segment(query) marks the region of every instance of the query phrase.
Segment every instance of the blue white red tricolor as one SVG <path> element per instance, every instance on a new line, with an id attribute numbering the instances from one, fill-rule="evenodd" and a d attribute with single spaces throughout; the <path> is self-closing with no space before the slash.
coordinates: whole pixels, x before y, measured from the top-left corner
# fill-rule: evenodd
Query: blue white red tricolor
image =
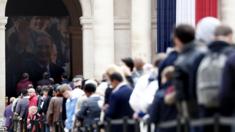
<path id="1" fill-rule="evenodd" d="M 198 21 L 204 17 L 210 16 L 217 17 L 218 17 L 218 0 L 157 0 L 157 44 L 158 42 L 157 51 L 160 52 L 165 52 L 167 48 L 172 46 L 171 35 L 172 30 L 175 25 L 183 23 L 190 24 L 194 26 L 196 25 Z"/>

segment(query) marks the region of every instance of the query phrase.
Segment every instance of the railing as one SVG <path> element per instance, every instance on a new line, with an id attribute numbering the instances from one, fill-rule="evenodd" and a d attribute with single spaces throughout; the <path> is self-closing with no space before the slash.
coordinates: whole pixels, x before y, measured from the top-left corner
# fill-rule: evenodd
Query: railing
<path id="1" fill-rule="evenodd" d="M 159 124 L 155 125 L 156 128 L 166 129 L 171 128 L 176 128 L 176 132 L 189 132 L 190 130 L 189 128 L 202 126 L 211 125 L 213 126 L 214 132 L 219 132 L 219 129 L 221 125 L 226 126 L 235 126 L 235 118 L 219 117 L 221 116 L 215 115 L 214 117 L 210 118 L 206 118 L 198 119 L 188 120 L 181 118 L 176 119 L 176 120 L 164 122 Z M 140 132 L 139 126 L 140 122 L 139 120 L 136 120 L 125 118 L 121 119 L 115 120 L 108 120 L 104 122 L 103 123 L 99 122 L 88 127 L 80 127 L 78 132 L 101 132 L 99 131 L 104 130 L 107 132 L 112 132 L 112 129 L 111 129 L 113 125 L 118 125 L 122 127 L 123 132 L 128 132 L 128 125 L 132 125 L 134 129 L 132 132 Z M 42 127 L 46 125 L 42 122 L 38 121 L 32 121 L 31 124 L 32 128 L 34 125 L 36 129 L 36 132 L 44 132 L 44 127 Z M 16 130 L 18 130 L 19 126 L 17 125 L 26 123 L 27 122 L 16 120 L 13 121 L 14 127 L 13 127 L 14 132 L 20 132 Z M 55 125 L 55 131 L 58 132 L 63 132 L 63 122 L 57 122 Z M 151 123 L 146 123 L 145 121 L 145 124 L 147 128 L 147 132 L 152 132 Z M 27 130 L 27 127 L 24 127 L 25 130 Z"/>

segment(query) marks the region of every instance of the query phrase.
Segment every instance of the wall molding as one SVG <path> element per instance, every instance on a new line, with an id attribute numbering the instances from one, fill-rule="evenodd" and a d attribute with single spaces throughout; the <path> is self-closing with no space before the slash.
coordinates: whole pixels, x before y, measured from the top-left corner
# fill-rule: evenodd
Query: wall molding
<path id="1" fill-rule="evenodd" d="M 152 17 L 151 23 L 152 27 L 152 29 L 157 29 L 157 18 L 156 17 Z"/>
<path id="2" fill-rule="evenodd" d="M 82 26 L 82 30 L 89 30 L 93 29 L 93 18 L 91 17 L 80 17 L 80 22 Z"/>
<path id="3" fill-rule="evenodd" d="M 130 18 L 125 18 L 115 17 L 114 20 L 114 30 L 130 30 L 131 22 Z"/>
<path id="4" fill-rule="evenodd" d="M 1 16 L 0 19 L 0 30 L 4 30 L 5 33 L 5 27 L 7 23 L 7 17 Z"/>
<path id="5" fill-rule="evenodd" d="M 131 26 L 131 19 L 129 18 L 125 18 L 115 17 L 114 20 L 114 30 L 130 30 Z M 82 26 L 82 30 L 89 30 L 93 29 L 93 22 L 94 22 L 92 17 L 80 17 L 80 22 Z M 152 29 L 156 29 L 157 27 L 157 22 L 156 17 L 152 17 L 152 23 L 151 21 L 152 27 Z"/>

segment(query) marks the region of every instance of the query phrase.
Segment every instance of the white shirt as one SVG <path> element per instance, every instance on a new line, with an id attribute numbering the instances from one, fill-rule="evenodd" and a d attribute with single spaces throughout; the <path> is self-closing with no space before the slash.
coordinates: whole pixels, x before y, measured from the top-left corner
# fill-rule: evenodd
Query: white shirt
<path id="1" fill-rule="evenodd" d="M 122 86 L 127 85 L 126 82 L 122 82 L 119 84 L 118 85 L 115 89 L 113 89 L 112 93 L 114 93 L 118 91 Z"/>
<path id="2" fill-rule="evenodd" d="M 135 112 L 146 112 L 149 106 L 151 105 L 154 98 L 154 96 L 158 88 L 158 81 L 156 80 L 152 80 L 154 81 L 149 82 L 149 76 L 152 74 L 147 74 L 143 76 L 138 80 L 138 81 L 134 89 L 130 98 L 129 102 L 132 108 Z"/>

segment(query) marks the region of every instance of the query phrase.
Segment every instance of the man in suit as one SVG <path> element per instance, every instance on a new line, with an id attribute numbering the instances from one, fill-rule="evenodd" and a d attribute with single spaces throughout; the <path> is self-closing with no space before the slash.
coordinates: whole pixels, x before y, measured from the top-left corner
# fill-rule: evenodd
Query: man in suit
<path id="1" fill-rule="evenodd" d="M 111 94 L 109 102 L 109 106 L 106 112 L 106 117 L 112 119 L 122 119 L 123 117 L 127 117 L 132 118 L 133 112 L 129 104 L 129 100 L 132 92 L 132 89 L 125 83 L 121 74 L 119 73 L 114 73 L 109 76 L 109 77 L 113 89 Z M 122 132 L 122 126 L 118 125 L 116 125 L 112 127 L 112 131 Z M 131 127 L 127 128 L 130 129 L 130 128 Z"/>

